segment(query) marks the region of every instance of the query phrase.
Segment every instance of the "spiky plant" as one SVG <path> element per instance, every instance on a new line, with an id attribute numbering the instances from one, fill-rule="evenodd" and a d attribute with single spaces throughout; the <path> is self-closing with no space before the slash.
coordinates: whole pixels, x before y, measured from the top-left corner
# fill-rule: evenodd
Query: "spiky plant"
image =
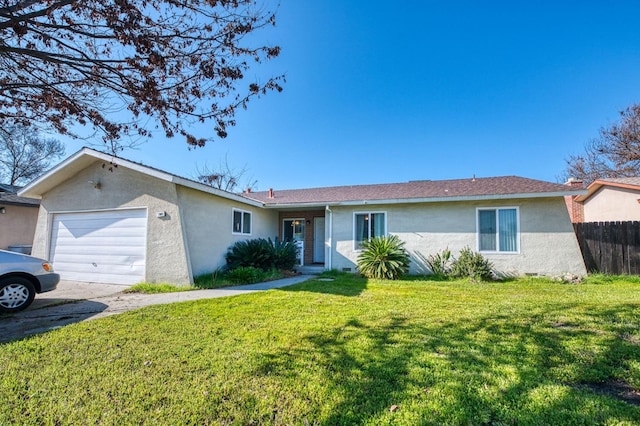
<path id="1" fill-rule="evenodd" d="M 251 240 L 241 240 L 236 242 L 228 251 L 226 255 L 227 268 L 231 270 L 240 267 L 253 267 L 266 270 L 272 267 L 273 263 L 273 247 L 270 241 L 263 239 L 253 239 Z"/>
<path id="2" fill-rule="evenodd" d="M 296 264 L 298 257 L 299 248 L 293 241 L 281 241 L 277 239 L 274 241 L 269 240 L 273 248 L 273 267 L 280 270 L 292 270 Z"/>
<path id="3" fill-rule="evenodd" d="M 447 248 L 442 251 L 428 256 L 425 261 L 432 274 L 436 277 L 440 278 L 444 278 L 448 276 L 451 270 L 452 264 L 452 260 L 451 251 Z"/>
<path id="4" fill-rule="evenodd" d="M 391 235 L 386 237 L 375 237 L 365 241 L 362 244 L 363 251 L 359 254 L 357 261 L 358 270 L 365 276 L 369 278 L 398 280 L 403 274 L 408 273 L 410 260 L 407 252 L 404 247 L 404 243 L 395 235 Z"/>

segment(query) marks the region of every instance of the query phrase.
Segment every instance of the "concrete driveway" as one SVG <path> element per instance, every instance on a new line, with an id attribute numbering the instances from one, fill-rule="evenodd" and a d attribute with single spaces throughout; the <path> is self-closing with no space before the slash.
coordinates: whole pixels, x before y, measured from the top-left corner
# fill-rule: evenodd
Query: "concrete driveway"
<path id="1" fill-rule="evenodd" d="M 194 290 L 182 292 L 158 294 L 122 293 L 128 286 L 91 283 L 85 283 L 62 281 L 54 291 L 37 295 L 31 306 L 24 311 L 9 315 L 0 316 L 0 342 L 6 342 L 49 331 L 73 323 L 104 317 L 151 305 L 230 296 L 290 286 L 315 277 L 311 275 L 302 275 L 269 282 L 211 290 Z"/>

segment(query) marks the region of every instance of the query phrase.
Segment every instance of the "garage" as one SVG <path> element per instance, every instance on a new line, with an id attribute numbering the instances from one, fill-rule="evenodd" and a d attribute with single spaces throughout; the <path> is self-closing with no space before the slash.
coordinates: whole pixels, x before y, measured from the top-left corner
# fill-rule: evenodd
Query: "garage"
<path id="1" fill-rule="evenodd" d="M 85 212 L 57 213 L 53 215 L 51 232 L 50 257 L 55 269 L 64 280 L 131 285 L 145 280 L 147 209 L 125 209 Z"/>

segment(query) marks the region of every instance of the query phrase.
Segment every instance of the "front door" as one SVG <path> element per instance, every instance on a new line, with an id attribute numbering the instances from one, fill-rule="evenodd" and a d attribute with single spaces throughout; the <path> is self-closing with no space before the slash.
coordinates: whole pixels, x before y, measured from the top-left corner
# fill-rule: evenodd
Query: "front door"
<path id="1" fill-rule="evenodd" d="M 302 218 L 299 219 L 284 219 L 283 224 L 283 241 L 291 241 L 295 242 L 298 247 L 299 251 L 298 256 L 299 265 L 304 265 L 304 250 L 305 220 Z"/>
<path id="2" fill-rule="evenodd" d="M 325 217 L 314 217 L 314 239 L 313 262 L 316 263 L 324 263 L 325 259 Z"/>

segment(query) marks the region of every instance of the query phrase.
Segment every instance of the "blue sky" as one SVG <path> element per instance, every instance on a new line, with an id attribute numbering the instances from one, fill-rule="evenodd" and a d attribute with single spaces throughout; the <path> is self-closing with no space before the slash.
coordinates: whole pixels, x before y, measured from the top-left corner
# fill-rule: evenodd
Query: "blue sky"
<path id="1" fill-rule="evenodd" d="M 282 46 L 282 56 L 248 73 L 261 81 L 269 75 L 284 73 L 287 80 L 282 93 L 272 93 L 252 103 L 237 115 L 237 124 L 226 139 L 189 152 L 183 140 L 157 138 L 121 156 L 186 177 L 195 177 L 197 168 L 215 168 L 225 160 L 236 169 L 247 168 L 246 177 L 257 180 L 257 190 L 280 189 L 438 179 L 515 175 L 556 182 L 564 169 L 566 156 L 581 152 L 585 143 L 597 136 L 599 128 L 615 121 L 619 111 L 640 100 L 640 31 L 636 23 L 640 12 L 639 1 L 556 1 L 514 2 L 333 0 L 282 0 L 277 17 L 278 25 L 260 34 L 267 42 Z M 81 147 L 86 140 L 67 143 L 68 155 Z"/>

